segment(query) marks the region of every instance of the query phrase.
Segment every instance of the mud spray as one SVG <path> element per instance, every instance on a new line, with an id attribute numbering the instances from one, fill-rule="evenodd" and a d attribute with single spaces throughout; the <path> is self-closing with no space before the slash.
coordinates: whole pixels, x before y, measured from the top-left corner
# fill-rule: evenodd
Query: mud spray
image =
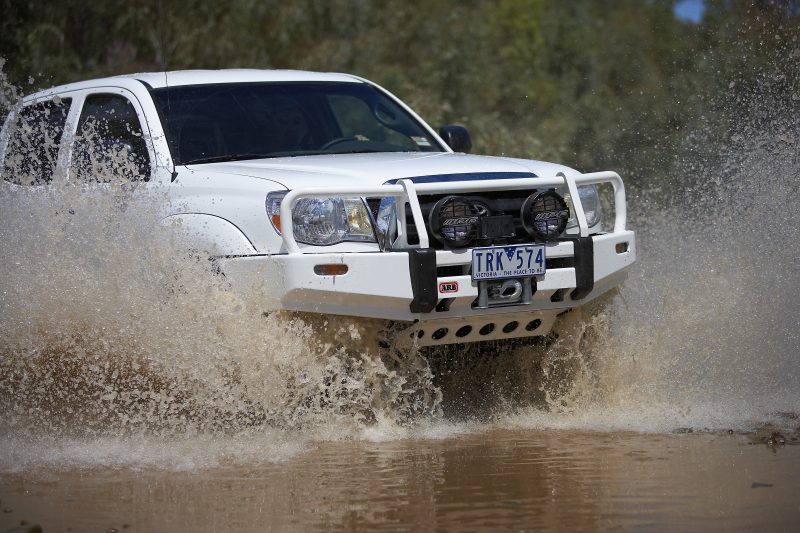
<path id="1" fill-rule="evenodd" d="M 7 471 L 49 464 L 63 466 L 124 465 L 198 469 L 226 462 L 279 461 L 323 440 L 434 437 L 495 427 L 568 428 L 663 432 L 680 428 L 748 430 L 762 423 L 793 424 L 800 405 L 797 242 L 800 237 L 796 185 L 800 172 L 798 126 L 784 118 L 769 127 L 730 133 L 724 164 L 690 170 L 704 179 L 673 191 L 635 191 L 630 196 L 631 226 L 638 232 L 640 260 L 619 294 L 587 309 L 564 316 L 554 337 L 534 346 L 490 346 L 393 354 L 377 347 L 378 322 L 264 311 L 259 294 L 233 293 L 210 259 L 180 247 L 180 228 L 161 226 L 159 208 L 165 193 L 107 175 L 90 185 L 58 176 L 47 188 L 0 186 L 0 242 L 2 269 L 0 288 L 0 468 Z"/>

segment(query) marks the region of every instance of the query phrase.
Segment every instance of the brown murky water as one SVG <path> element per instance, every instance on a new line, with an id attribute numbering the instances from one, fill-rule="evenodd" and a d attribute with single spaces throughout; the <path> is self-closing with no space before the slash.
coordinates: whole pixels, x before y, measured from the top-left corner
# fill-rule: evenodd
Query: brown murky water
<path id="1" fill-rule="evenodd" d="M 258 462 L 187 471 L 119 468 L 51 470 L 2 475 L 0 524 L 7 529 L 25 522 L 40 524 L 44 531 L 218 531 L 393 530 L 530 531 L 543 529 L 576 530 L 694 530 L 795 531 L 800 521 L 800 446 L 768 447 L 760 437 L 726 434 L 657 434 L 511 430 L 498 429 L 440 439 L 319 443 L 314 449 L 279 463 Z"/>

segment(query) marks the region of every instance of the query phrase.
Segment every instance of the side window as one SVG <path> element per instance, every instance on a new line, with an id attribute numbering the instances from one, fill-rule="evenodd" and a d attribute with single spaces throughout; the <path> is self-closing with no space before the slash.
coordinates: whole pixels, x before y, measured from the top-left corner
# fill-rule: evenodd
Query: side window
<path id="1" fill-rule="evenodd" d="M 9 126 L 8 139 L 4 160 L 3 179 L 17 184 L 32 185 L 44 184 L 52 180 L 56 165 L 65 125 L 71 101 L 69 98 L 56 98 L 52 100 L 31 104 L 20 109 L 15 121 Z"/>
<path id="2" fill-rule="evenodd" d="M 114 94 L 97 94 L 87 96 L 79 120 L 73 148 L 71 169 L 74 176 L 81 180 L 89 182 L 135 181 L 148 181 L 150 173 L 150 164 L 146 141 L 135 108 L 127 98 Z"/>
<path id="3" fill-rule="evenodd" d="M 362 99 L 346 95 L 328 96 L 329 104 L 337 121 L 343 137 L 354 138 L 389 143 L 412 150 L 419 150 L 410 138 L 393 129 L 383 126 L 382 122 L 391 122 L 389 118 L 381 116 L 374 116 L 370 106 Z"/>

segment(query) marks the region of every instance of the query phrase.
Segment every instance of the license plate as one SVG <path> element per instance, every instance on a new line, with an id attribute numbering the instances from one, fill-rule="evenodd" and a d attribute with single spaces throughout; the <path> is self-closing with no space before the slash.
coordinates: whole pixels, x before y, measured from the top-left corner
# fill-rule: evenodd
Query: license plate
<path id="1" fill-rule="evenodd" d="M 472 280 L 484 280 L 538 276 L 545 275 L 545 245 L 529 245 L 501 246 L 472 249 L 472 265 L 471 274 Z"/>

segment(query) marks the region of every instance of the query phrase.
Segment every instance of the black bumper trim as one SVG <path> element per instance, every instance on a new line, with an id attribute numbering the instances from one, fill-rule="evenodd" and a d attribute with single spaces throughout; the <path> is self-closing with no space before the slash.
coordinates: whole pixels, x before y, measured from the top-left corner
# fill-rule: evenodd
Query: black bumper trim
<path id="1" fill-rule="evenodd" d="M 433 248 L 426 249 L 408 249 L 410 279 L 411 283 L 413 298 L 409 306 L 411 313 L 430 313 L 436 306 L 438 302 L 437 272 L 436 263 L 436 252 Z"/>
<path id="2" fill-rule="evenodd" d="M 592 291 L 594 286 L 594 263 L 593 242 L 592 237 L 579 237 L 572 239 L 574 246 L 574 265 L 576 277 L 576 287 L 570 294 L 572 300 L 578 300 L 582 299 Z"/>

